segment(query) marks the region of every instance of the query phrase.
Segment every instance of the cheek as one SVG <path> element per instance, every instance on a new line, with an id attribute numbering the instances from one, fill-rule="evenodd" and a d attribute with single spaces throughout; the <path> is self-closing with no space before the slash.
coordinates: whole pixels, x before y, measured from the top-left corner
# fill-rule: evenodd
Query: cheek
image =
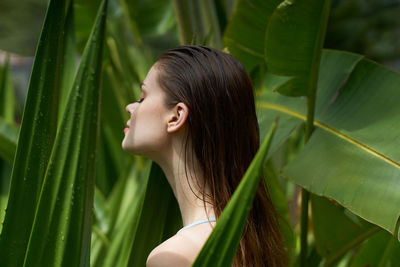
<path id="1" fill-rule="evenodd" d="M 167 133 L 165 124 L 163 120 L 163 114 L 162 110 L 158 107 L 147 106 L 142 108 L 139 108 L 132 118 L 130 130 L 127 132 L 127 136 L 125 138 L 124 143 L 126 143 L 125 147 L 128 146 L 132 152 L 144 155 L 148 154 L 145 152 L 153 151 L 157 151 L 162 149 L 166 142 Z"/>

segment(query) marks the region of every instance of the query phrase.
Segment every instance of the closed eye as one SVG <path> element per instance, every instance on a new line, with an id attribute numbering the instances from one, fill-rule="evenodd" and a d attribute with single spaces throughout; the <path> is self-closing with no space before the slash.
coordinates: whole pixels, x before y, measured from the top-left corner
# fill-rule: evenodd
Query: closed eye
<path id="1" fill-rule="evenodd" d="M 144 100 L 144 99 L 145 98 L 141 98 L 135 102 L 140 103 Z"/>

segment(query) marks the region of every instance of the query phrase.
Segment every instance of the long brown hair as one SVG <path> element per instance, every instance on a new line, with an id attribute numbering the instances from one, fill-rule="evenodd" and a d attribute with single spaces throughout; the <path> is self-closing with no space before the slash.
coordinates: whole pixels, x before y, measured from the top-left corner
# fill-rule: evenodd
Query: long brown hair
<path id="1" fill-rule="evenodd" d="M 204 205 L 208 201 L 213 207 L 217 219 L 227 204 L 256 153 L 259 146 L 259 130 L 255 107 L 253 89 L 249 76 L 240 62 L 229 54 L 204 46 L 182 46 L 167 51 L 161 55 L 156 64 L 159 70 L 159 84 L 166 93 L 166 105 L 173 106 L 181 101 L 189 107 L 188 124 L 188 133 L 186 147 L 189 141 L 191 150 L 185 149 L 186 153 L 192 153 L 197 159 L 204 178 L 201 183 L 198 182 Z M 234 267 L 287 266 L 287 258 L 275 211 L 262 178 L 263 182 L 259 185 L 234 261 Z M 210 189 L 210 195 L 204 191 L 207 185 Z"/>

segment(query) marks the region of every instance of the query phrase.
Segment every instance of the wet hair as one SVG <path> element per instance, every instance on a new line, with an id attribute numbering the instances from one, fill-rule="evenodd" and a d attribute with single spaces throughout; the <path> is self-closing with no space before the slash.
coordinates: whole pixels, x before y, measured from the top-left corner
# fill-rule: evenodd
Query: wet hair
<path id="1" fill-rule="evenodd" d="M 187 136 L 185 144 L 185 154 L 194 155 L 200 168 L 203 179 L 196 181 L 198 186 L 204 206 L 208 203 L 212 205 L 217 219 L 221 214 L 224 208 L 230 199 L 259 148 L 259 128 L 255 108 L 254 96 L 252 84 L 249 76 L 240 62 L 231 55 L 206 46 L 181 46 L 164 52 L 155 65 L 159 71 L 158 81 L 160 86 L 166 93 L 166 105 L 172 107 L 181 101 L 188 106 L 189 112 L 187 120 Z M 287 266 L 287 257 L 275 210 L 270 199 L 264 178 L 257 191 L 233 264 L 234 267 L 245 266 L 253 267 L 272 266 Z M 207 185 L 210 189 L 210 193 L 204 192 Z"/>

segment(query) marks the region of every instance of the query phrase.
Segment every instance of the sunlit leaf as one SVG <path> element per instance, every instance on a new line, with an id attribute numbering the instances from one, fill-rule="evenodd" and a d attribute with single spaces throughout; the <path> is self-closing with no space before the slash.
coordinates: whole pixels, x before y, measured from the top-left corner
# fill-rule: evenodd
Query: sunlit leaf
<path id="1" fill-rule="evenodd" d="M 400 152 L 397 148 L 400 144 L 400 128 L 396 126 L 400 109 L 397 101 L 400 97 L 398 86 L 400 82 L 400 75 L 367 59 L 360 59 L 348 53 L 330 51 L 325 52 L 321 66 L 320 85 L 317 104 L 320 108 L 316 115 L 315 124 L 317 128 L 309 142 L 296 158 L 289 165 L 284 173 L 289 178 L 314 193 L 332 198 L 348 209 L 364 219 L 378 225 L 395 235 L 400 234 L 394 232 L 400 213 L 400 182 Z M 304 114 L 289 106 L 280 105 L 282 112 L 304 119 Z M 347 79 L 345 73 L 352 68 L 353 69 Z"/>

